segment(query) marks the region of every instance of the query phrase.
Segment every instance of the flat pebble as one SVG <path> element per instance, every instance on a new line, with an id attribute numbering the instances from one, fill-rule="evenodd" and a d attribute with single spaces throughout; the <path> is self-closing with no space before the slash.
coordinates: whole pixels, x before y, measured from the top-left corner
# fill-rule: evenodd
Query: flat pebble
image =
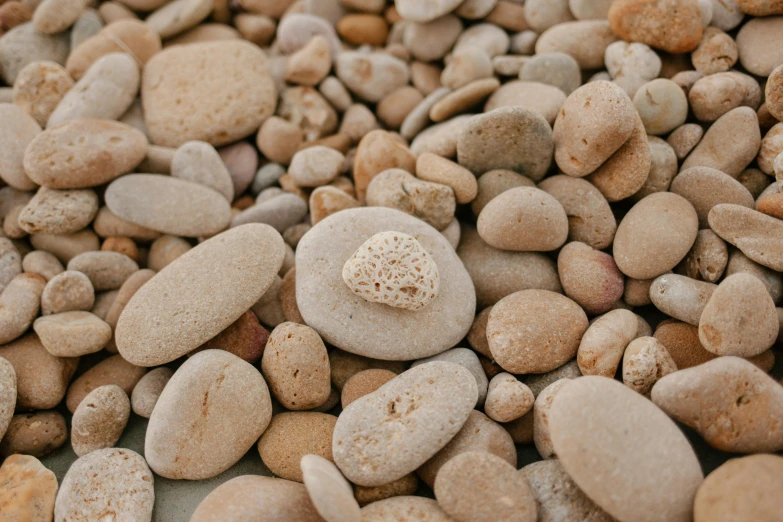
<path id="1" fill-rule="evenodd" d="M 191 181 L 213 189 L 222 194 L 230 203 L 234 198 L 233 182 L 227 168 L 217 151 L 208 143 L 197 141 L 191 141 L 183 144 L 175 151 L 171 164 L 171 173 L 172 177 Z"/>
<path id="2" fill-rule="evenodd" d="M 497 363 L 506 371 L 517 374 L 534 373 L 543 373 L 554 369 L 566 363 L 576 355 L 580 340 L 588 326 L 586 314 L 575 302 L 566 297 L 547 290 L 524 290 L 505 297 L 494 305 L 487 324 L 487 335 L 490 349 Z M 546 354 L 542 354 L 539 349 L 542 344 L 551 347 Z"/>
<path id="3" fill-rule="evenodd" d="M 131 409 L 130 402 L 126 393 L 116 385 L 100 386 L 88 394 L 74 413 L 72 420 L 71 443 L 77 456 L 82 456 L 95 450 L 113 447 L 119 439 L 128 421 Z"/>
<path id="4" fill-rule="evenodd" d="M 468 170 L 447 159 L 431 153 L 424 153 L 417 158 L 416 167 L 416 174 L 420 179 L 449 186 L 454 192 L 457 204 L 463 204 L 469 203 L 476 198 L 478 191 L 478 185 L 475 176 Z"/>
<path id="5" fill-rule="evenodd" d="M 357 400 L 342 412 L 335 427 L 333 449 L 335 462 L 350 481 L 363 486 L 378 486 L 400 478 L 423 464 L 453 438 L 465 422 L 478 399 L 475 379 L 468 370 L 458 364 L 436 361 L 413 368 L 375 392 Z M 425 423 L 413 422 L 417 418 L 427 419 Z M 388 444 L 393 438 L 395 445 Z"/>
<path id="6" fill-rule="evenodd" d="M 65 312 L 91 309 L 95 300 L 95 295 L 93 286 L 87 275 L 80 271 L 69 270 L 63 271 L 51 278 L 43 289 L 41 297 L 41 309 L 43 316 Z"/>
<path id="7" fill-rule="evenodd" d="M 683 275 L 673 274 L 663 274 L 655 279 L 650 286 L 649 293 L 651 301 L 657 308 L 673 318 L 683 321 L 697 327 L 705 306 L 717 288 L 715 284 L 697 280 Z"/>
<path id="8" fill-rule="evenodd" d="M 327 522 L 360 522 L 361 514 L 359 505 L 354 497 L 351 485 L 342 475 L 333 463 L 317 455 L 309 454 L 302 457 L 300 462 L 305 486 L 312 502 L 319 514 Z"/>
<path id="9" fill-rule="evenodd" d="M 204 0 L 174 0 L 157 9 L 146 18 L 145 23 L 163 38 L 167 38 L 175 35 L 193 27 L 210 15 L 214 5 Z"/>
<path id="10" fill-rule="evenodd" d="M 54 511 L 55 499 L 58 487 L 57 479 L 53 472 L 45 467 L 40 461 L 33 456 L 27 455 L 12 455 L 5 459 L 0 469 L 0 484 L 4 484 L 0 494 L 0 505 L 3 509 L 3 515 L 10 521 L 17 521 L 43 522 L 52 520 Z"/>
<path id="11" fill-rule="evenodd" d="M 708 130 L 681 166 L 682 170 L 696 166 L 705 166 L 714 168 L 734 177 L 738 176 L 750 163 L 759 151 L 761 139 L 758 122 L 758 118 L 754 110 L 748 107 L 738 107 L 719 117 Z"/>
<path id="12" fill-rule="evenodd" d="M 111 327 L 92 313 L 84 311 L 70 311 L 41 317 L 35 320 L 33 327 L 41 342 L 50 353 L 58 357 L 76 357 L 99 351 L 106 346 L 111 338 Z"/>
<path id="13" fill-rule="evenodd" d="M 673 418 L 695 429 L 712 446 L 723 451 L 748 453 L 775 452 L 783 448 L 783 428 L 777 420 L 783 409 L 783 388 L 773 379 L 751 363 L 736 357 L 720 357 L 689 369 L 682 370 L 661 379 L 653 389 L 653 401 Z"/>
<path id="14" fill-rule="evenodd" d="M 758 76 L 769 76 L 775 68 L 783 62 L 783 55 L 780 50 L 781 34 L 780 30 L 783 25 L 783 17 L 779 16 L 759 18 L 750 19 L 743 25 L 736 37 L 736 41 L 741 65 L 749 72 Z"/>
<path id="15" fill-rule="evenodd" d="M 335 69 L 337 77 L 341 80 L 348 89 L 358 96 L 370 102 L 378 102 L 386 96 L 409 81 L 409 70 L 407 64 L 395 57 L 385 53 L 373 53 L 369 54 L 349 51 L 339 53 L 335 61 Z"/>
<path id="16" fill-rule="evenodd" d="M 21 211 L 17 218 L 19 226 L 26 232 L 31 233 L 66 234 L 78 231 L 88 226 L 98 212 L 98 198 L 94 191 L 88 190 L 74 190 L 66 191 L 54 190 L 42 187 Z"/>
<path id="17" fill-rule="evenodd" d="M 697 47 L 701 40 L 703 28 L 701 12 L 697 0 L 689 0 L 680 2 L 673 0 L 658 0 L 650 3 L 638 0 L 622 0 L 613 4 L 609 11 L 608 16 L 612 29 L 617 35 L 626 40 L 646 43 L 652 47 L 672 53 L 680 53 L 692 51 Z"/>
<path id="18" fill-rule="evenodd" d="M 743 206 L 728 204 L 720 204 L 713 207 L 708 217 L 709 224 L 713 231 L 723 239 L 740 249 L 748 258 L 771 269 L 779 271 L 783 270 L 783 243 L 780 239 L 783 231 L 783 223 L 779 220 Z"/>
<path id="19" fill-rule="evenodd" d="M 299 463 L 305 455 L 316 455 L 332 462 L 332 437 L 338 417 L 329 414 L 316 412 L 286 412 L 275 415 L 268 427 L 258 442 L 258 449 L 261 459 L 266 467 L 275 475 L 288 480 L 303 482 L 303 472 Z"/>
<path id="20" fill-rule="evenodd" d="M 67 271 L 80 271 L 89 278 L 93 288 L 97 291 L 114 290 L 120 288 L 127 278 L 139 269 L 138 264 L 125 254 L 109 251 L 100 251 L 96 252 L 86 252 L 75 256 L 67 263 Z"/>
<path id="21" fill-rule="evenodd" d="M 687 123 L 678 127 L 671 133 L 667 139 L 667 143 L 673 148 L 678 159 L 680 160 L 686 157 L 700 141 L 703 136 L 704 132 L 703 128 L 699 125 L 694 123 Z"/>
<path id="22" fill-rule="evenodd" d="M 596 69 L 604 66 L 604 55 L 607 47 L 618 39 L 613 32 L 607 20 L 581 20 L 558 24 L 548 29 L 537 38 L 535 45 L 535 53 L 540 54 L 552 52 L 560 52 L 571 55 L 577 62 L 582 69 Z"/>
<path id="23" fill-rule="evenodd" d="M 12 364 L 5 359 L 0 359 L 0 441 L 4 436 L 15 411 L 17 400 L 17 383 L 16 372 Z"/>
<path id="24" fill-rule="evenodd" d="M 602 377 L 588 376 L 572 381 L 558 393 L 549 416 L 549 426 L 555 450 L 564 468 L 576 483 L 594 502 L 613 516 L 621 520 L 651 521 L 660 519 L 686 521 L 692 516 L 693 500 L 703 476 L 698 460 L 689 443 L 677 426 L 665 414 L 646 399 L 617 382 Z"/>
<path id="25" fill-rule="evenodd" d="M 327 184 L 340 174 L 345 158 L 340 152 L 326 146 L 314 146 L 297 152 L 292 159 L 288 171 L 295 183 L 301 187 L 317 187 Z"/>
<path id="26" fill-rule="evenodd" d="M 120 355 L 114 355 L 94 365 L 72 382 L 68 389 L 66 400 L 66 406 L 72 414 L 88 394 L 96 388 L 107 385 L 118 385 L 128 396 L 146 372 L 146 368 L 135 366 L 127 362 Z"/>
<path id="27" fill-rule="evenodd" d="M 0 155 L 0 171 L 2 180 L 17 190 L 28 191 L 36 188 L 36 183 L 32 180 L 23 163 L 26 148 L 41 132 L 41 128 L 35 120 L 21 108 L 15 104 L 3 103 L 0 106 L 0 114 L 6 123 L 0 130 L 0 143 L 4 152 Z"/>
<path id="28" fill-rule="evenodd" d="M 30 63 L 37 61 L 52 61 L 59 64 L 64 64 L 69 52 L 69 41 L 68 34 L 46 35 L 37 30 L 31 21 L 17 26 L 5 33 L 0 44 L 0 72 L 7 85 L 13 85 L 20 71 Z"/>
<path id="29" fill-rule="evenodd" d="M 21 454 L 41 457 L 49 454 L 63 446 L 68 436 L 68 431 L 64 417 L 58 411 L 50 410 L 17 414 L 12 418 L 4 437 L 0 443 L 0 455 L 7 457 L 13 454 Z"/>
<path id="30" fill-rule="evenodd" d="M 423 1 L 409 0 L 399 0 L 394 3 L 398 12 L 403 19 L 418 22 L 428 22 L 449 13 L 458 7 L 462 2 L 459 0 L 427 0 Z"/>
<path id="31" fill-rule="evenodd" d="M 561 52 L 538 53 L 525 63 L 519 73 L 519 80 L 544 83 L 559 88 L 564 94 L 569 95 L 581 85 L 581 73 L 579 63 L 569 54 Z"/>
<path id="32" fill-rule="evenodd" d="M 667 134 L 685 123 L 688 113 L 688 100 L 680 87 L 670 79 L 658 78 L 644 84 L 635 94 L 633 98 L 634 104 L 641 118 L 646 130 L 649 134 L 660 135 Z"/>
<path id="33" fill-rule="evenodd" d="M 128 449 L 108 448 L 94 451 L 76 460 L 71 466 L 62 481 L 55 504 L 55 520 L 95 520 L 110 512 L 119 519 L 131 522 L 145 522 L 151 520 L 155 495 L 153 475 L 142 456 Z"/>
<path id="34" fill-rule="evenodd" d="M 147 419 L 151 416 L 153 409 L 166 385 L 173 375 L 173 371 L 165 367 L 160 367 L 152 370 L 145 374 L 133 388 L 131 399 L 131 406 L 134 413 Z"/>
<path id="35" fill-rule="evenodd" d="M 0 344 L 5 344 L 19 337 L 29 328 L 39 311 L 41 296 L 46 283 L 44 279 L 36 274 L 23 273 L 14 277 L 0 294 Z"/>
<path id="36" fill-rule="evenodd" d="M 470 349 L 457 347 L 446 351 L 440 354 L 416 361 L 411 366 L 411 368 L 434 361 L 441 361 L 459 364 L 467 369 L 475 377 L 478 393 L 478 398 L 477 405 L 482 406 L 487 396 L 488 384 L 487 377 L 476 354 Z"/>
<path id="37" fill-rule="evenodd" d="M 250 223 L 260 223 L 268 225 L 281 233 L 291 226 L 300 222 L 306 216 L 308 208 L 306 202 L 294 194 L 285 193 L 250 207 L 234 217 L 231 221 L 231 227 L 235 228 Z"/>
<path id="38" fill-rule="evenodd" d="M 545 118 L 551 126 L 554 122 L 566 98 L 565 94 L 557 87 L 538 82 L 528 81 L 512 81 L 502 85 L 494 91 L 487 101 L 484 108 L 486 112 L 505 107 L 521 107 L 535 111 Z"/>
<path id="39" fill-rule="evenodd" d="M 618 309 L 610 311 L 599 318 L 586 329 L 578 347 L 577 360 L 579 369 L 583 375 L 598 375 L 606 377 L 614 376 L 628 344 L 636 337 L 638 329 L 638 321 L 635 314 L 627 310 Z"/>

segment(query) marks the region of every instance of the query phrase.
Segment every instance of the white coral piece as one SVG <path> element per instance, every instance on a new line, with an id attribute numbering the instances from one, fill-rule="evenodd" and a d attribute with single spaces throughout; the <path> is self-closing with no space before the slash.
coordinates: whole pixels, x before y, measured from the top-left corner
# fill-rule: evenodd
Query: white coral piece
<path id="1" fill-rule="evenodd" d="M 370 302 L 380 303 L 409 310 L 418 310 L 428 305 L 438 294 L 440 281 L 437 267 L 433 259 L 416 238 L 400 232 L 390 231 L 376 234 L 363 243 L 345 264 L 343 268 L 342 277 L 348 287 L 357 295 Z"/>

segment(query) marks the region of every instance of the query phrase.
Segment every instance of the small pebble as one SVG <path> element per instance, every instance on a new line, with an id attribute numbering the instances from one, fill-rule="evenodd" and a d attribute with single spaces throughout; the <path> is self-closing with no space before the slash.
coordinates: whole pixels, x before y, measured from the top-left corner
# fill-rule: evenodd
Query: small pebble
<path id="1" fill-rule="evenodd" d="M 275 415 L 258 442 L 258 449 L 261 459 L 266 467 L 275 475 L 287 480 L 303 482 L 303 472 L 300 466 L 301 459 L 306 455 L 316 455 L 332 462 L 332 438 L 337 420 L 335 416 L 324 413 L 314 412 L 286 412 Z"/>
<path id="2" fill-rule="evenodd" d="M 56 475 L 33 456 L 27 455 L 12 455 L 5 459 L 0 469 L 0 484 L 4 485 L 0 493 L 0 505 L 3 509 L 3 516 L 10 521 L 29 521 L 34 522 L 52 521 L 58 485 Z"/>
<path id="3" fill-rule="evenodd" d="M 153 409 L 166 385 L 173 375 L 173 371 L 165 367 L 160 367 L 152 370 L 145 374 L 133 388 L 131 399 L 131 406 L 134 413 L 147 419 L 151 416 Z"/>
<path id="4" fill-rule="evenodd" d="M 82 456 L 95 450 L 113 447 L 119 439 L 128 421 L 131 409 L 128 397 L 122 389 L 115 385 L 100 386 L 88 394 L 75 411 L 72 420 L 71 443 L 77 456 Z"/>
<path id="5" fill-rule="evenodd" d="M 353 494 L 353 490 L 350 484 L 342 475 L 333 463 L 317 455 L 309 454 L 302 457 L 300 463 L 304 483 L 314 507 L 326 522 L 360 522 L 361 514 L 359 505 Z"/>

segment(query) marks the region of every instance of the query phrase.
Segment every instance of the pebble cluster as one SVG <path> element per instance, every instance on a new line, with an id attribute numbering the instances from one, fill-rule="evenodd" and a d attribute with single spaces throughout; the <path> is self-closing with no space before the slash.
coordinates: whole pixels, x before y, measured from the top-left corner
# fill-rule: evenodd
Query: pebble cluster
<path id="1" fill-rule="evenodd" d="M 22 522 L 782 522 L 783 518 L 783 3 L 778 0 L 0 0 L 0 521 Z M 164 486 L 176 482 L 203 492 L 181 511 Z M 142 433 L 143 452 L 127 448 L 129 432 Z"/>

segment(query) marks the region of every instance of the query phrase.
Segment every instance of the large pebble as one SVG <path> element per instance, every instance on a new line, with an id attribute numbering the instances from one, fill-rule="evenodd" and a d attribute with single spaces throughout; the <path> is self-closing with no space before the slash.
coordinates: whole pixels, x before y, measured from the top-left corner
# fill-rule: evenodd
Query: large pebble
<path id="1" fill-rule="evenodd" d="M 721 171 L 733 177 L 738 176 L 750 163 L 756 156 L 759 150 L 761 141 L 758 119 L 755 111 L 748 107 L 738 107 L 721 116 L 708 130 L 681 166 L 683 170 L 696 166 L 707 166 Z"/>
<path id="2" fill-rule="evenodd" d="M 749 453 L 780 451 L 783 447 L 783 426 L 778 420 L 783 413 L 783 387 L 750 362 L 736 357 L 721 357 L 689 369 L 678 371 L 659 380 L 654 387 L 652 396 L 654 403 L 675 419 L 695 429 L 712 446 L 723 451 Z"/>
<path id="3" fill-rule="evenodd" d="M 300 462 L 304 483 L 313 504 L 318 512 L 326 522 L 360 522 L 361 514 L 359 505 L 354 497 L 353 490 L 350 484 L 342 475 L 333 463 L 316 455 L 308 454 L 301 458 Z"/>
<path id="4" fill-rule="evenodd" d="M 145 119 L 152 141 L 158 145 L 176 147 L 190 140 L 201 140 L 217 146 L 233 142 L 256 131 L 264 120 L 274 112 L 276 91 L 271 78 L 265 54 L 257 46 L 238 40 L 228 40 L 171 47 L 155 55 L 144 68 L 141 91 Z"/>
<path id="5" fill-rule="evenodd" d="M 720 355 L 753 356 L 762 353 L 774 344 L 780 328 L 774 303 L 762 282 L 751 274 L 737 273 L 725 278 L 712 294 L 703 311 L 699 320 L 699 337 L 706 350 Z"/>
<path id="6" fill-rule="evenodd" d="M 361 355 L 390 360 L 411 360 L 437 354 L 453 346 L 464 337 L 472 324 L 475 308 L 473 284 L 454 250 L 443 235 L 422 221 L 399 211 L 377 207 L 342 210 L 317 223 L 302 239 L 297 246 L 296 298 L 299 309 L 306 323 L 318 332 L 325 341 L 344 350 Z M 378 232 L 397 231 L 416 237 L 434 260 L 440 274 L 440 289 L 437 297 L 421 310 L 412 311 L 369 302 L 352 292 L 341 277 L 344 264 L 366 240 Z"/>
<path id="7" fill-rule="evenodd" d="M 618 267 L 625 275 L 638 279 L 646 279 L 658 276 L 674 268 L 685 256 L 692 247 L 698 232 L 698 216 L 692 205 L 679 195 L 664 192 L 649 195 L 636 204 L 625 216 L 618 227 L 613 246 L 613 254 Z"/>
<path id="8" fill-rule="evenodd" d="M 37 30 L 31 21 L 17 26 L 6 32 L 0 41 L 0 72 L 7 85 L 13 85 L 20 71 L 28 64 L 37 61 L 52 61 L 60 64 L 64 64 L 69 52 L 69 41 L 67 33 L 55 35 L 46 35 Z"/>
<path id="9" fill-rule="evenodd" d="M 505 370 L 513 374 L 542 373 L 550 371 L 566 363 L 576 355 L 580 340 L 588 325 L 587 318 L 583 310 L 573 301 L 568 298 L 550 291 L 542 290 L 524 290 L 505 297 L 494 305 L 487 324 L 487 335 L 489 347 L 496 362 Z M 547 350 L 543 353 L 540 346 L 547 346 Z"/>
<path id="10" fill-rule="evenodd" d="M 36 183 L 31 178 L 23 162 L 26 148 L 41 132 L 41 128 L 35 120 L 21 108 L 15 104 L 7 103 L 0 103 L 0 117 L 4 123 L 0 129 L 0 177 L 6 183 L 17 190 L 26 191 L 35 189 Z"/>
<path id="11" fill-rule="evenodd" d="M 71 466 L 62 481 L 55 505 L 55 518 L 56 522 L 99 520 L 111 513 L 116 519 L 131 522 L 147 522 L 151 521 L 155 495 L 153 475 L 142 456 L 128 449 L 107 448 L 94 451 L 78 459 Z"/>
<path id="12" fill-rule="evenodd" d="M 480 235 L 489 245 L 503 250 L 522 251 L 549 251 L 557 249 L 565 243 L 568 235 L 568 219 L 562 205 L 553 197 L 542 190 L 531 187 L 519 187 L 508 190 L 491 200 L 484 208 L 478 218 L 477 227 Z"/>
<path id="13" fill-rule="evenodd" d="M 232 479 L 215 488 L 200 503 L 191 517 L 191 522 L 224 522 L 228 508 L 230 509 L 232 522 L 287 522 L 291 521 L 304 522 L 323 522 L 321 518 L 310 500 L 307 490 L 302 484 L 282 479 L 253 475 L 244 475 Z"/>
<path id="14" fill-rule="evenodd" d="M 633 103 L 625 92 L 616 84 L 605 81 L 595 81 L 587 84 L 574 91 L 565 101 L 555 121 L 553 135 L 555 150 L 554 158 L 559 168 L 566 174 L 577 177 L 582 177 L 594 171 L 620 148 L 631 136 L 635 128 L 636 117 Z"/>
<path id="15" fill-rule="evenodd" d="M 370 102 L 376 103 L 392 92 L 408 83 L 410 75 L 407 64 L 401 60 L 387 53 L 365 53 L 345 51 L 339 54 L 335 61 L 335 70 L 338 78 L 356 95 Z"/>
<path id="16" fill-rule="evenodd" d="M 12 419 L 16 407 L 17 397 L 17 383 L 16 372 L 12 364 L 4 358 L 0 358 L 0 439 L 1 441 Z"/>
<path id="17" fill-rule="evenodd" d="M 506 107 L 469 118 L 457 141 L 457 154 L 460 165 L 477 174 L 496 169 L 506 169 L 516 171 L 535 181 L 541 180 L 551 165 L 553 146 L 553 138 L 550 126 L 540 113 L 521 107 Z"/>
<path id="18" fill-rule="evenodd" d="M 275 415 L 258 443 L 258 449 L 262 462 L 274 475 L 285 479 L 303 482 L 303 474 L 300 464 L 301 458 L 308 454 L 313 454 L 332 461 L 332 439 L 337 417 L 329 414 L 311 411 L 305 412 L 286 412 Z"/>
<path id="19" fill-rule="evenodd" d="M 700 43 L 703 29 L 701 12 L 697 0 L 620 0 L 615 2 L 609 10 L 608 16 L 613 32 L 625 40 L 644 43 L 670 53 L 682 53 L 694 50 Z"/>
<path id="20" fill-rule="evenodd" d="M 455 436 L 467 419 L 478 398 L 475 379 L 468 370 L 458 364 L 436 361 L 412 368 L 376 391 L 355 401 L 342 412 L 335 427 L 333 451 L 335 462 L 350 481 L 363 486 L 378 486 L 400 478 L 421 466 Z"/>
<path id="21" fill-rule="evenodd" d="M 68 121 L 79 119 L 100 119 L 115 120 L 124 114 L 132 103 L 138 91 L 140 79 L 138 64 L 131 56 L 125 53 L 111 53 L 97 59 L 71 90 L 67 92 L 50 116 L 46 127 L 52 128 Z"/>
<path id="22" fill-rule="evenodd" d="M 100 386 L 88 394 L 73 414 L 72 422 L 71 443 L 77 456 L 82 456 L 95 450 L 113 447 L 119 439 L 128 421 L 131 409 L 127 394 L 119 387 L 115 385 Z"/>
<path id="23" fill-rule="evenodd" d="M 718 204 L 710 212 L 708 218 L 709 224 L 713 231 L 723 239 L 735 246 L 746 256 L 755 262 L 777 271 L 783 271 L 783 225 L 783 221 L 742 206 L 729 204 Z"/>
<path id="24" fill-rule="evenodd" d="M 24 414 L 18 414 L 13 417 L 0 444 L 0 456 L 7 457 L 16 453 L 41 457 L 49 454 L 63 446 L 68 436 L 68 431 L 64 417 L 58 411 L 50 410 Z"/>
<path id="25" fill-rule="evenodd" d="M 583 20 L 578 21 L 561 23 L 549 28 L 540 35 L 535 44 L 535 54 L 540 54 L 552 52 L 561 52 L 571 55 L 577 62 L 582 69 L 595 69 L 604 67 L 604 55 L 608 46 L 617 40 L 617 36 L 613 33 L 607 20 Z"/>
<path id="26" fill-rule="evenodd" d="M 740 62 L 745 69 L 754 75 L 766 77 L 770 75 L 775 68 L 783 63 L 783 52 L 781 52 L 783 17 L 779 16 L 760 18 L 751 18 L 742 27 L 736 36 L 736 40 Z"/>
<path id="27" fill-rule="evenodd" d="M 171 166 L 171 176 L 178 178 L 188 180 L 211 188 L 222 194 L 231 203 L 234 198 L 234 187 L 232 179 L 226 166 L 217 151 L 210 145 L 204 142 L 192 141 L 184 144 L 177 149 L 172 159 Z"/>
<path id="28" fill-rule="evenodd" d="M 139 269 L 138 264 L 125 254 L 109 251 L 99 251 L 97 252 L 86 252 L 75 256 L 68 263 L 67 267 L 68 271 L 78 271 L 83 273 L 89 278 L 95 291 L 102 291 L 119 289 L 128 277 Z"/>
<path id="29" fill-rule="evenodd" d="M 638 329 L 638 321 L 634 313 L 620 308 L 609 312 L 600 317 L 591 324 L 582 337 L 577 351 L 577 361 L 580 372 L 585 375 L 597 375 L 608 377 L 614 376 L 628 344 L 636 337 Z"/>
<path id="30" fill-rule="evenodd" d="M 501 86 L 490 96 L 485 105 L 485 112 L 505 107 L 523 107 L 537 112 L 543 116 L 549 124 L 553 124 L 562 105 L 567 97 L 558 87 L 537 82 L 527 81 L 511 81 Z"/>
<path id="31" fill-rule="evenodd" d="M 573 380 L 556 395 L 549 416 L 549 427 L 555 450 L 564 468 L 574 481 L 595 503 L 619 520 L 644 522 L 661 520 L 686 522 L 691 519 L 694 495 L 703 478 L 699 462 L 688 441 L 673 421 L 645 398 L 615 381 L 602 377 L 588 376 Z"/>
<path id="32" fill-rule="evenodd" d="M 109 182 L 120 175 L 129 172 L 144 159 L 147 148 L 147 140 L 143 133 L 125 124 L 106 120 L 82 119 L 68 122 L 55 128 L 44 131 L 31 142 L 24 156 L 24 169 L 36 183 L 54 189 L 76 189 L 97 186 Z"/>
<path id="33" fill-rule="evenodd" d="M 76 357 L 99 351 L 106 346 L 111 338 L 112 331 L 110 326 L 92 313 L 84 311 L 73 311 L 49 315 L 39 318 L 34 322 L 33 327 L 47 351 L 58 357 Z"/>
<path id="34" fill-rule="evenodd" d="M 19 337 L 29 328 L 39 311 L 41 296 L 45 287 L 45 281 L 40 275 L 23 273 L 13 278 L 0 295 L 0 344 L 5 344 Z"/>
<path id="35" fill-rule="evenodd" d="M 12 455 L 5 460 L 0 468 L 0 483 L 2 487 L 0 491 L 0 506 L 2 510 L 3 517 L 10 522 L 50 522 L 53 517 L 56 496 L 58 485 L 56 475 L 33 456 L 27 455 Z"/>
<path id="36" fill-rule="evenodd" d="M 229 204 L 221 194 L 210 188 L 188 181 L 167 176 L 150 174 L 133 174 L 118 179 L 111 183 L 105 194 L 107 206 L 116 215 L 135 224 L 168 234 L 190 237 L 216 234 L 228 225 L 230 215 Z"/>
<path id="37" fill-rule="evenodd" d="M 729 460 L 710 474 L 701 485 L 697 493 L 694 506 L 694 522 L 726 522 L 744 520 L 753 520 L 771 522 L 779 515 L 779 502 L 777 496 L 783 485 L 783 457 L 765 454 L 748 456 Z"/>
<path id="38" fill-rule="evenodd" d="M 665 274 L 656 278 L 649 287 L 649 295 L 652 302 L 657 308 L 671 317 L 693 325 L 697 327 L 704 308 L 716 289 L 717 285 L 676 274 Z"/>
<path id="39" fill-rule="evenodd" d="M 151 415 L 145 438 L 145 455 L 152 469 L 158 474 L 168 478 L 196 480 L 213 477 L 236 463 L 256 441 L 268 426 L 271 418 L 271 402 L 266 384 L 260 373 L 248 363 L 230 353 L 220 350 L 206 350 L 193 356 L 180 367 L 163 390 Z M 229 431 L 232 435 L 229 441 L 225 436 Z"/>
<path id="40" fill-rule="evenodd" d="M 254 224 L 235 228 L 202 243 L 177 259 L 137 291 L 121 315 L 115 331 L 115 338 L 120 353 L 132 363 L 147 366 L 159 365 L 173 360 L 196 348 L 222 331 L 259 300 L 273 281 L 282 264 L 284 253 L 284 241 L 271 227 Z M 222 267 L 218 275 L 214 270 L 215 266 Z"/>

